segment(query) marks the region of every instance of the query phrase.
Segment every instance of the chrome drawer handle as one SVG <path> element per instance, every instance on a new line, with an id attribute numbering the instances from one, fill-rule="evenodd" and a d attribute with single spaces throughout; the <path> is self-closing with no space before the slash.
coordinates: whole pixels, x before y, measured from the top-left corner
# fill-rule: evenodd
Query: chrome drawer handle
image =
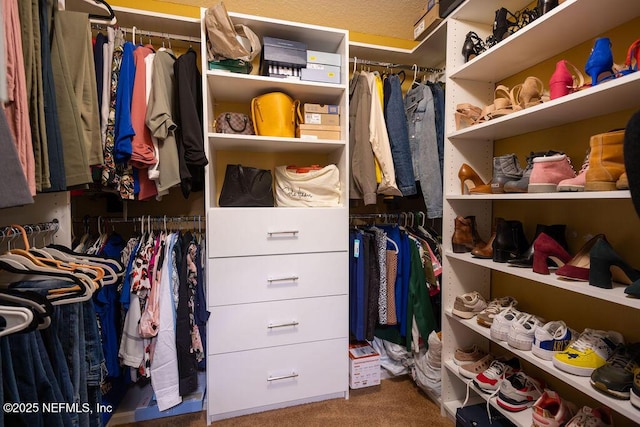
<path id="1" fill-rule="evenodd" d="M 292 372 L 292 373 L 288 375 L 278 376 L 275 377 L 269 376 L 267 379 L 268 382 L 282 380 L 286 379 L 295 378 L 299 376 L 299 374 L 295 372 Z"/>
<path id="2" fill-rule="evenodd" d="M 288 277 L 278 278 L 267 279 L 267 282 L 270 284 L 274 282 L 289 281 L 296 281 L 300 278 L 297 276 L 292 276 Z"/>
<path id="3" fill-rule="evenodd" d="M 284 231 L 268 232 L 268 237 L 273 237 L 277 235 L 291 234 L 292 236 L 297 237 L 298 232 L 299 234 L 299 230 L 287 230 L 289 231 Z"/>
<path id="4" fill-rule="evenodd" d="M 270 324 L 267 326 L 269 330 L 270 329 L 285 327 L 294 327 L 299 325 L 299 322 L 297 321 L 292 321 L 288 323 L 276 324 Z"/>

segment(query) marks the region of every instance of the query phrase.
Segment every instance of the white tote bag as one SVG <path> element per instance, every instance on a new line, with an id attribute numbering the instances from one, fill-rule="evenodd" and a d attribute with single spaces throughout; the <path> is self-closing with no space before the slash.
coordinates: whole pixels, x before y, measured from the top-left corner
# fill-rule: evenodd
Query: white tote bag
<path id="1" fill-rule="evenodd" d="M 301 168 L 282 166 L 275 167 L 275 184 L 276 206 L 281 207 L 332 207 L 339 206 L 341 194 L 339 172 L 336 166 L 332 164 L 322 168 Z"/>

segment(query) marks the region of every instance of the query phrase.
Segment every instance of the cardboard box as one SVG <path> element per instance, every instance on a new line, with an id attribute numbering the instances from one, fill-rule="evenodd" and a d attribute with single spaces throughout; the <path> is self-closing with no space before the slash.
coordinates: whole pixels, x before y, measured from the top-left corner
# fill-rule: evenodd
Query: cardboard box
<path id="1" fill-rule="evenodd" d="M 304 123 L 307 124 L 325 125 L 340 126 L 340 116 L 336 114 L 309 113 L 304 114 Z"/>
<path id="2" fill-rule="evenodd" d="M 349 346 L 349 382 L 350 388 L 354 389 L 372 386 L 380 384 L 380 355 L 369 345 L 365 343 L 361 344 L 353 344 Z"/>
<path id="3" fill-rule="evenodd" d="M 340 109 L 338 105 L 322 104 L 305 103 L 303 106 L 303 111 L 306 115 L 306 113 L 312 113 L 333 114 L 340 114 Z"/>
<path id="4" fill-rule="evenodd" d="M 269 66 L 275 66 L 297 68 L 301 68 L 306 67 L 306 44 L 301 42 L 294 41 L 265 36 L 263 39 L 261 75 L 278 74 L 280 73 L 269 72 Z"/>
<path id="5" fill-rule="evenodd" d="M 418 20 L 414 26 L 414 40 L 421 40 L 429 34 L 442 20 L 439 15 L 439 5 L 437 2 L 422 18 Z"/>
<path id="6" fill-rule="evenodd" d="M 325 52 L 315 51 L 311 50 L 307 50 L 307 64 L 321 64 L 330 65 L 338 67 L 341 67 L 342 63 L 340 54 Z"/>
<path id="7" fill-rule="evenodd" d="M 307 64 L 307 68 L 302 68 L 301 70 L 300 79 L 304 81 L 309 81 L 339 84 L 341 81 L 341 67 L 321 64 Z"/>
<path id="8" fill-rule="evenodd" d="M 296 131 L 298 138 L 315 139 L 341 140 L 341 126 L 324 125 L 312 124 L 300 124 Z"/>

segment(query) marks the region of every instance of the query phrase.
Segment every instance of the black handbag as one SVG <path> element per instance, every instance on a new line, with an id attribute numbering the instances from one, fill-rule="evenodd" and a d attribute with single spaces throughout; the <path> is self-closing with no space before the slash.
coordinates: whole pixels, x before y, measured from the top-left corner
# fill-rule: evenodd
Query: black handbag
<path id="1" fill-rule="evenodd" d="M 272 184 L 272 175 L 270 170 L 266 170 L 234 164 L 229 164 L 226 168 L 225 175 L 218 203 L 220 207 L 274 207 L 274 202 Z"/>

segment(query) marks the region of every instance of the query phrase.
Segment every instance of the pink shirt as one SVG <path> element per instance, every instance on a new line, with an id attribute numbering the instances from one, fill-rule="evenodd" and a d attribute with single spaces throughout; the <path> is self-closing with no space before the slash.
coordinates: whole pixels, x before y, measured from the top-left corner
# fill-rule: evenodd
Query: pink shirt
<path id="1" fill-rule="evenodd" d="M 3 24 L 5 33 L 8 102 L 3 105 L 4 112 L 17 149 L 20 162 L 29 186 L 30 191 L 32 196 L 36 194 L 35 173 L 35 160 L 33 151 L 27 95 L 25 70 L 24 66 L 20 24 L 17 0 L 5 0 L 4 5 L 4 20 Z"/>

